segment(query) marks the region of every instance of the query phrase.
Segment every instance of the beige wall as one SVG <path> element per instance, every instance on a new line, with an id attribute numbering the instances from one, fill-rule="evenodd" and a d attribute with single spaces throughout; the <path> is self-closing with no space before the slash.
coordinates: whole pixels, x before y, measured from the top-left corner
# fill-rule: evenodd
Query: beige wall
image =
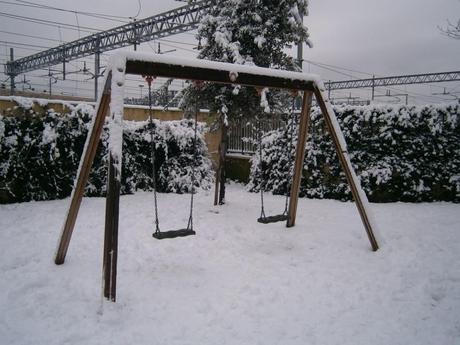
<path id="1" fill-rule="evenodd" d="M 132 121 L 143 121 L 148 119 L 149 115 L 149 111 L 148 107 L 138 106 L 132 106 L 126 105 L 124 113 L 124 119 Z M 221 133 L 219 129 L 205 134 L 205 138 L 214 166 L 217 161 L 218 155 L 217 151 L 219 146 Z M 39 114 L 44 114 L 49 109 L 53 109 L 59 113 L 68 112 L 69 110 L 65 103 L 74 103 L 67 101 L 54 101 L 50 100 L 46 107 L 42 107 L 36 102 L 34 102 L 33 110 Z M 164 110 L 156 107 L 153 111 L 154 118 L 164 121 L 179 120 L 183 118 L 183 113 L 181 110 L 177 109 Z M 23 111 L 16 110 L 17 104 L 15 101 L 0 99 L 0 112 L 5 116 L 19 116 L 23 115 Z M 199 113 L 198 120 L 204 122 L 210 125 L 214 122 L 215 116 L 209 114 L 208 112 L 203 111 Z"/>
<path id="2" fill-rule="evenodd" d="M 61 113 L 70 112 L 69 108 L 66 104 L 66 102 L 62 101 L 54 102 L 50 101 L 46 107 L 40 106 L 38 102 L 34 102 L 32 108 L 36 114 L 44 114 L 49 109 L 54 109 L 56 112 Z M 23 109 L 17 108 L 18 104 L 11 100 L 0 99 L 0 111 L 2 115 L 7 116 L 19 116 L 23 115 Z"/>
<path id="3" fill-rule="evenodd" d="M 67 101 L 80 102 L 90 102 L 94 100 L 91 98 L 80 97 L 63 95 L 56 94 L 52 94 L 51 97 L 48 94 L 39 92 L 27 91 L 16 90 L 14 96 L 18 96 L 25 97 L 34 98 L 49 99 L 62 101 L 63 100 Z M 10 91 L 9 89 L 0 89 L 0 96 L 11 96 Z"/>

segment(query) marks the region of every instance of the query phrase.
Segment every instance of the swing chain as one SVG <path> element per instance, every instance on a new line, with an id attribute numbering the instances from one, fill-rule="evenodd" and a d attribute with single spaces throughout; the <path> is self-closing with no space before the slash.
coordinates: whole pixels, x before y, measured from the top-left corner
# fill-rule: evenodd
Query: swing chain
<path id="1" fill-rule="evenodd" d="M 289 145 L 288 149 L 289 155 L 292 158 L 293 139 L 294 135 L 294 128 L 296 123 L 297 123 L 296 119 L 295 110 L 295 99 L 298 94 L 298 92 L 296 91 L 292 93 L 291 121 L 290 136 Z M 286 187 L 286 191 L 285 208 L 283 213 L 285 216 L 288 212 L 288 206 L 289 196 L 291 191 L 292 185 L 292 168 L 291 168 L 288 175 L 288 182 Z M 288 135 L 288 123 L 289 119 L 288 118 L 286 125 L 286 135 Z"/>
<path id="2" fill-rule="evenodd" d="M 258 129 L 258 133 L 259 157 L 259 165 L 261 181 L 260 184 L 261 209 L 260 219 L 261 218 L 266 218 L 264 207 L 264 203 L 263 192 L 265 177 L 264 179 L 263 166 L 263 161 L 262 140 L 262 129 L 261 122 L 260 118 L 257 118 Z"/>
<path id="3" fill-rule="evenodd" d="M 160 233 L 158 213 L 157 192 L 156 174 L 155 157 L 154 133 L 153 126 L 153 119 L 152 98 L 151 85 L 153 80 L 156 79 L 152 76 L 143 76 L 146 81 L 148 85 L 149 111 L 149 125 L 150 129 L 151 157 L 152 173 L 152 177 L 154 196 L 155 225 L 155 233 L 158 234 Z"/>
<path id="4" fill-rule="evenodd" d="M 195 172 L 197 164 L 197 153 L 196 151 L 197 135 L 199 104 L 197 95 L 195 95 L 195 105 L 194 128 L 193 152 L 192 172 L 191 179 L 191 187 L 190 213 L 188 222 L 187 226 L 187 230 L 193 230 L 193 219 L 194 203 L 195 183 L 196 179 Z M 201 90 L 203 86 L 203 81 L 194 81 L 194 85 L 197 91 Z"/>

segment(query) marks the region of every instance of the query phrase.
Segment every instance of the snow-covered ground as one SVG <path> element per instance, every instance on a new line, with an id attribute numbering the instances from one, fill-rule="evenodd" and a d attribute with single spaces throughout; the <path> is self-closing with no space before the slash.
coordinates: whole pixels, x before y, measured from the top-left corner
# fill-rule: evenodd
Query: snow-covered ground
<path id="1" fill-rule="evenodd" d="M 460 344 L 460 205 L 445 203 L 417 204 L 371 204 L 386 242 L 378 252 L 372 252 L 354 204 L 327 200 L 299 200 L 297 226 L 287 229 L 281 224 L 257 224 L 259 195 L 246 193 L 239 184 L 228 187 L 227 205 L 212 207 L 213 193 L 201 192 L 196 199 L 195 225 L 198 236 L 179 239 L 158 241 L 152 238 L 153 196 L 150 192 L 121 197 L 119 257 L 118 302 L 114 304 L 101 299 L 101 265 L 105 199 L 100 198 L 84 198 L 65 264 L 60 267 L 53 264 L 53 255 L 69 200 L 0 205 L 0 344 L 137 344 L 213 344 L 275 344 L 362 345 Z M 185 195 L 159 194 L 160 220 L 163 229 L 180 228 L 186 224 L 189 198 Z M 268 210 L 282 210 L 284 198 L 266 195 Z"/>

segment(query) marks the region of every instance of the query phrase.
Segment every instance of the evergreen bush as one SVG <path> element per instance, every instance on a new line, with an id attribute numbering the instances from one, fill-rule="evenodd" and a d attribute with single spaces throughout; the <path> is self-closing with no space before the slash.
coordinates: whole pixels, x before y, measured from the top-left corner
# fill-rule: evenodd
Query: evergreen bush
<path id="1" fill-rule="evenodd" d="M 15 109 L 16 116 L 4 116 L 0 113 L 0 203 L 8 203 L 35 200 L 47 200 L 63 198 L 69 196 L 71 192 L 91 119 L 94 114 L 94 108 L 89 105 L 68 106 L 69 112 L 64 114 L 58 113 L 51 109 L 39 112 L 22 104 Z M 182 193 L 191 191 L 191 174 L 194 158 L 193 153 L 194 121 L 186 120 L 162 122 L 154 120 L 153 124 L 156 164 L 157 190 L 161 192 L 175 192 Z M 124 195 L 139 190 L 153 190 L 151 157 L 150 130 L 148 122 L 124 122 L 122 184 L 121 191 Z M 103 196 L 105 193 L 107 173 L 107 153 L 108 131 L 105 125 L 85 192 L 87 196 Z M 212 175 L 211 162 L 207 154 L 207 148 L 203 137 L 204 125 L 199 123 L 196 150 L 197 161 L 195 186 L 208 189 L 212 186 Z"/>
<path id="2" fill-rule="evenodd" d="M 347 143 L 352 164 L 360 179 L 363 188 L 371 201 L 378 202 L 408 201 L 413 202 L 442 200 L 460 202 L 460 128 L 459 121 L 460 107 L 457 103 L 445 105 L 413 106 L 374 105 L 368 106 L 335 106 L 334 109 Z M 312 119 L 306 147 L 306 151 L 300 195 L 315 198 L 330 198 L 342 200 L 351 200 L 351 193 L 334 150 L 332 142 L 319 109 L 315 108 L 312 113 Z M 262 143 L 262 166 L 258 153 L 253 157 L 250 177 L 249 190 L 258 192 L 261 187 L 276 194 L 286 194 L 293 165 L 294 147 L 289 152 L 289 131 L 279 129 L 265 134 Z M 297 124 L 289 122 L 288 126 L 294 126 L 297 134 Z"/>

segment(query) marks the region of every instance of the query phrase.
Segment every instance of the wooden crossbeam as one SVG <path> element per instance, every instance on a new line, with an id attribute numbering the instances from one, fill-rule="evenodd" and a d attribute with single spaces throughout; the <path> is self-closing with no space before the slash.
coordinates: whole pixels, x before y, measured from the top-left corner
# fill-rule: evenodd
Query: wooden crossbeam
<path id="1" fill-rule="evenodd" d="M 197 80 L 225 84 L 235 84 L 248 86 L 295 90 L 308 90 L 312 91 L 314 82 L 310 80 L 296 79 L 292 79 L 279 76 L 262 75 L 257 73 L 243 72 L 240 71 L 234 74 L 236 80 L 232 80 L 231 72 L 225 70 L 221 70 L 212 66 L 216 62 L 209 62 L 210 67 L 199 67 L 183 65 L 161 61 L 152 61 L 132 60 L 128 59 L 126 65 L 126 74 L 151 75 L 158 77 L 174 78 L 190 80 Z M 233 65 L 235 70 L 237 70 L 238 65 Z"/>

